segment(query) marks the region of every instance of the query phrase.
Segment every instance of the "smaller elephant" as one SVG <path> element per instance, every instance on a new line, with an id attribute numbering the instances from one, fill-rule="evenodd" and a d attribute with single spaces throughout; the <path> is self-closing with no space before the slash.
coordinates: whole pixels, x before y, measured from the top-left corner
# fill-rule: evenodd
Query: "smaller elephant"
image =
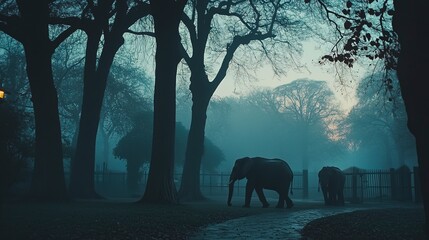
<path id="1" fill-rule="evenodd" d="M 345 182 L 345 175 L 339 168 L 335 167 L 324 167 L 318 172 L 319 181 L 319 185 L 322 189 L 323 194 L 325 203 L 325 205 L 344 205 L 344 197 L 343 193 Z"/>
<path id="2" fill-rule="evenodd" d="M 276 191 L 279 195 L 279 199 L 277 204 L 277 208 L 284 208 L 284 204 L 287 203 L 287 208 L 291 208 L 293 204 L 292 200 L 289 198 L 288 193 L 293 181 L 293 173 L 289 165 L 284 160 L 278 159 L 269 159 L 258 157 L 248 158 L 250 157 L 247 157 L 236 160 L 230 176 L 228 200 L 227 202 L 228 206 L 231 206 L 231 200 L 235 181 L 246 177 L 247 179 L 245 198 L 245 203 L 243 207 L 250 207 L 250 201 L 253 190 L 255 190 L 262 204 L 264 208 L 269 206 L 262 189 L 268 189 Z"/>

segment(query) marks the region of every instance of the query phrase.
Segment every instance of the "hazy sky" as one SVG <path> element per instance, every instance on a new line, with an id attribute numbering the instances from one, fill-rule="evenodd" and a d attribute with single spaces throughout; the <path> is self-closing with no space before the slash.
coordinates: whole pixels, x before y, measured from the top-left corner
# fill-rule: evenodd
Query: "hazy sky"
<path id="1" fill-rule="evenodd" d="M 320 58 L 328 53 L 332 44 L 328 43 L 322 44 L 315 41 L 309 40 L 303 43 L 303 54 L 299 57 L 301 65 L 306 66 L 298 70 L 291 68 L 291 70 L 287 71 L 287 75 L 279 77 L 274 75 L 270 65 L 256 71 L 256 81 L 248 81 L 241 79 L 238 83 L 234 78 L 234 74 L 230 70 L 213 95 L 221 97 L 244 95 L 253 89 L 262 87 L 273 88 L 290 82 L 297 79 L 307 78 L 313 80 L 322 80 L 327 81 L 329 85 L 342 103 L 343 107 L 347 110 L 351 108 L 355 103 L 354 90 L 358 82 L 366 73 L 365 69 L 356 64 L 352 69 L 347 68 L 340 64 L 341 68 L 336 67 L 333 63 L 327 63 L 323 65 L 319 64 Z M 155 66 L 153 57 L 152 61 L 142 60 L 145 64 L 143 66 L 146 72 L 150 75 L 154 76 Z M 341 72 L 340 76 L 337 72 Z M 186 67 L 184 68 L 188 71 Z"/>
<path id="2" fill-rule="evenodd" d="M 305 65 L 306 67 L 300 70 L 289 70 L 286 76 L 278 77 L 274 76 L 270 66 L 265 67 L 257 72 L 257 81 L 241 83 L 236 83 L 230 73 L 222 82 L 214 94 L 221 97 L 226 96 L 235 96 L 245 94 L 253 88 L 268 87 L 273 88 L 290 82 L 297 79 L 306 78 L 314 80 L 325 80 L 331 86 L 345 108 L 350 108 L 355 103 L 354 90 L 356 84 L 364 75 L 366 71 L 361 67 L 356 65 L 353 69 L 337 69 L 338 71 L 342 71 L 341 77 L 344 84 L 340 84 L 340 80 L 337 73 L 335 66 L 327 63 L 322 66 L 319 62 L 320 57 L 328 53 L 329 49 L 325 49 L 329 46 L 323 46 L 313 41 L 309 41 L 303 44 L 304 51 L 301 57 L 301 64 Z"/>

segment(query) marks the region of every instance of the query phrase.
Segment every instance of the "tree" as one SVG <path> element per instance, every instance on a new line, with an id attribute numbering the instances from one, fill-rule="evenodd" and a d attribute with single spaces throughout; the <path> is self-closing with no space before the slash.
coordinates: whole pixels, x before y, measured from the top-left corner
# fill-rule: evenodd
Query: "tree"
<path id="1" fill-rule="evenodd" d="M 75 149 L 77 140 L 77 131 L 81 110 L 81 104 L 83 84 L 82 79 L 83 75 L 82 71 L 83 65 L 83 59 L 84 49 L 81 47 L 85 40 L 84 33 L 80 31 L 78 31 L 73 34 L 60 45 L 53 56 L 53 68 L 54 82 L 57 89 L 59 102 L 59 113 L 60 117 L 63 141 L 66 147 L 64 153 L 64 165 L 66 171 L 70 171 L 69 167 L 70 163 L 65 161 L 66 160 L 71 158 Z"/>
<path id="2" fill-rule="evenodd" d="M 88 1 L 86 8 L 83 12 L 82 19 L 54 19 L 53 21 L 62 22 L 83 30 L 87 35 L 87 40 L 84 71 L 84 81 L 82 107 L 75 154 L 72 160 L 70 182 L 69 190 L 71 195 L 76 198 L 95 198 L 99 197 L 95 190 L 94 180 L 95 158 L 95 149 L 96 139 L 100 118 L 101 109 L 105 92 L 107 81 L 112 63 L 117 52 L 124 42 L 123 34 L 138 20 L 148 14 L 149 9 L 147 4 L 143 3 L 137 3 L 129 6 L 127 1 L 123 0 L 110 0 L 108 1 L 98 1 L 96 5 L 93 1 Z M 98 53 L 102 35 L 104 42 L 99 58 Z"/>
<path id="3" fill-rule="evenodd" d="M 31 187 L 31 193 L 34 198 L 42 200 L 63 200 L 67 198 L 62 158 L 62 150 L 61 133 L 58 109 L 58 99 L 53 79 L 51 58 L 54 51 L 60 43 L 76 30 L 73 28 L 68 28 L 51 40 L 48 26 L 51 9 L 56 7 L 51 5 L 51 1 L 42 1 L 6 1 L 1 3 L 0 26 L 1 30 L 15 39 L 23 45 L 26 58 L 26 69 L 31 91 L 35 118 L 35 155 L 33 177 Z"/>
<path id="4" fill-rule="evenodd" d="M 8 103 L 14 104 L 21 111 L 27 111 L 27 109 L 31 108 L 30 94 L 30 90 L 28 84 L 28 80 L 26 72 L 21 70 L 25 68 L 26 61 L 25 58 L 24 49 L 20 43 L 3 32 L 0 32 L 0 85 L 12 94 L 7 95 Z"/>
<path id="5" fill-rule="evenodd" d="M 274 49 L 282 43 L 284 48 L 293 51 L 300 48 L 298 42 L 296 48 L 290 46 L 286 42 L 294 37 L 305 37 L 302 30 L 300 36 L 291 33 L 298 29 L 303 30 L 298 14 L 289 14 L 289 6 L 295 10 L 300 8 L 299 3 L 290 6 L 290 2 L 278 1 L 218 1 L 214 2 L 206 1 L 192 1 L 186 9 L 186 13 L 181 19 L 187 30 L 189 41 L 181 47 L 184 59 L 191 72 L 190 81 L 190 89 L 192 93 L 192 115 L 181 187 L 179 191 L 181 198 L 189 200 L 199 200 L 204 199 L 201 193 L 199 176 L 202 156 L 204 152 L 204 140 L 207 108 L 213 94 L 226 75 L 230 65 L 234 63 L 234 54 L 241 47 L 248 47 L 248 55 L 243 51 L 243 57 L 249 63 L 251 59 L 260 63 L 266 53 L 269 63 L 275 63 L 279 57 Z M 208 50 L 212 50 L 213 56 L 221 56 L 220 67 L 212 74 L 212 67 L 207 67 L 206 61 L 212 57 L 207 54 Z M 238 62 L 236 66 L 247 65 Z M 273 67 L 278 71 L 283 72 L 280 68 Z M 192 56 L 187 50 L 188 45 Z M 258 48 L 261 54 L 254 50 Z M 218 63 L 214 59 L 213 64 Z"/>
<path id="6" fill-rule="evenodd" d="M 381 73 L 363 78 L 357 89 L 358 102 L 351 110 L 345 121 L 348 131 L 346 138 L 356 146 L 358 150 L 372 146 L 386 146 L 383 148 L 377 147 L 376 152 L 384 151 L 388 165 L 388 167 L 400 166 L 406 163 L 405 159 L 410 155 L 409 151 L 415 148 L 414 141 L 406 126 L 406 115 L 404 105 L 401 97 L 390 95 L 394 92 L 387 92 L 379 78 L 383 78 L 383 74 Z M 392 76 L 392 85 L 398 90 L 398 82 L 396 77 Z M 393 98 L 390 102 L 384 95 L 388 94 Z M 395 94 L 401 94 L 397 90 Z M 392 162 L 396 159 L 397 163 Z"/>
<path id="7" fill-rule="evenodd" d="M 116 60 L 113 64 L 106 88 L 106 94 L 102 108 L 98 134 L 98 139 L 102 146 L 101 157 L 104 167 L 109 168 L 108 163 L 111 153 L 111 149 L 110 144 L 111 140 L 116 140 L 116 137 L 124 135 L 131 130 L 134 123 L 134 119 L 136 112 L 147 111 L 152 111 L 152 97 L 146 96 L 152 93 L 147 89 L 151 89 L 151 81 L 141 69 L 137 66 L 132 66 L 133 59 L 131 56 L 128 61 L 118 61 L 119 56 L 122 60 L 130 55 L 126 55 L 122 52 L 117 54 Z"/>
<path id="8" fill-rule="evenodd" d="M 150 160 L 152 144 L 151 140 L 153 133 L 152 122 L 153 116 L 153 112 L 143 112 L 135 118 L 133 129 L 120 139 L 114 150 L 114 157 L 121 159 L 126 160 L 128 177 L 127 179 L 129 186 L 132 191 L 136 190 L 140 168 L 145 164 L 149 164 Z M 180 122 L 176 122 L 175 135 L 175 168 L 183 167 L 187 140 L 189 131 Z M 225 160 L 225 157 L 220 149 L 208 139 L 206 139 L 208 145 L 202 161 L 203 169 L 209 172 L 213 172 L 221 162 Z"/>
<path id="9" fill-rule="evenodd" d="M 18 179 L 21 172 L 27 163 L 26 158 L 32 155 L 32 143 L 28 128 L 27 113 L 21 112 L 17 107 L 13 105 L 13 102 L 0 102 L 0 156 L 2 156 L 0 160 L 1 177 L 0 178 L 0 192 L 4 198 L 5 197 L 9 189 Z"/>
<path id="10" fill-rule="evenodd" d="M 302 164 L 303 169 L 308 169 L 309 165 L 308 150 L 311 145 L 309 140 L 314 140 L 314 137 L 309 137 L 315 135 L 309 135 L 315 130 L 326 136 L 322 137 L 329 140 L 331 136 L 327 134 L 335 118 L 339 116 L 339 104 L 335 100 L 333 93 L 326 83 L 327 82 L 304 79 L 296 80 L 288 84 L 282 85 L 274 89 L 275 98 L 277 102 L 278 111 L 283 114 L 292 118 L 301 133 L 301 137 L 299 141 L 301 142 Z"/>
<path id="11" fill-rule="evenodd" d="M 425 18 L 426 10 L 429 9 L 429 2 L 422 0 L 417 0 L 403 1 L 393 0 L 395 9 L 393 25 L 395 31 L 398 35 L 399 41 L 401 47 L 397 69 L 398 78 L 400 83 L 402 97 L 404 100 L 408 118 L 408 127 L 410 131 L 414 136 L 416 140 L 416 145 L 419 167 L 419 174 L 425 212 L 426 224 L 426 229 L 429 229 L 429 151 L 426 146 L 429 141 L 429 129 L 427 125 L 429 121 L 429 95 L 426 88 L 428 59 L 429 52 L 426 46 L 429 39 L 429 19 Z"/>
<path id="12" fill-rule="evenodd" d="M 355 2 L 347 1 L 343 14 L 330 10 L 324 0 L 316 0 L 325 11 L 328 18 L 334 25 L 341 39 L 346 39 L 346 43 L 338 40 L 333 49 L 345 53 L 341 56 L 335 52 L 324 57 L 330 61 L 343 62 L 351 68 L 356 57 L 360 54 L 371 60 L 378 59 L 382 60 L 386 71 L 396 71 L 400 85 L 401 95 L 404 101 L 408 119 L 408 128 L 415 138 L 419 167 L 419 173 L 425 212 L 426 224 L 426 230 L 429 226 L 429 150 L 425 147 L 429 139 L 427 124 L 429 119 L 428 95 L 424 83 L 426 72 L 425 68 L 429 61 L 427 57 L 428 53 L 426 46 L 429 36 L 427 27 L 429 20 L 423 17 L 429 6 L 429 2 L 422 0 L 401 1 L 397 0 L 373 0 L 353 6 Z M 331 20 L 333 15 L 344 23 L 343 28 Z M 391 88 L 391 81 L 386 77 L 383 82 L 387 88 Z M 353 13 L 353 17 L 347 16 Z"/>
<path id="13" fill-rule="evenodd" d="M 154 127 L 152 146 L 152 153 L 148 179 L 144 195 L 140 201 L 152 203 L 178 203 L 177 192 L 173 181 L 174 165 L 174 144 L 175 124 L 176 82 L 177 66 L 182 58 L 180 50 L 180 44 L 179 25 L 187 0 L 169 1 L 163 1 L 151 0 L 150 3 L 154 24 L 156 43 L 155 63 L 156 61 L 155 78 L 154 107 Z"/>

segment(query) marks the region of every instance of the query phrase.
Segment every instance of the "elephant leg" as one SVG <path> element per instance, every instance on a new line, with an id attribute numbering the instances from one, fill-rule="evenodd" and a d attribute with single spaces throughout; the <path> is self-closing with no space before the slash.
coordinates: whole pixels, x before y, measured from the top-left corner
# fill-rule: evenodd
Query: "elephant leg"
<path id="1" fill-rule="evenodd" d="M 292 201 L 288 195 L 286 195 L 286 199 L 285 199 L 287 206 L 287 208 L 292 208 L 294 205 L 293 201 Z"/>
<path id="2" fill-rule="evenodd" d="M 278 208 L 284 208 L 284 204 L 286 203 L 287 208 L 292 208 L 294 206 L 293 202 L 288 195 L 289 191 L 289 187 L 287 187 L 284 192 L 280 191 L 279 192 L 279 201 L 277 207 Z"/>
<path id="3" fill-rule="evenodd" d="M 335 195 L 336 195 L 334 191 L 331 189 L 329 189 L 328 193 L 329 197 L 328 195 L 329 203 L 329 205 L 335 205 Z"/>
<path id="4" fill-rule="evenodd" d="M 340 191 L 339 189 L 338 200 L 340 205 L 344 205 L 345 204 L 344 199 L 344 194 L 342 188 Z"/>
<path id="5" fill-rule="evenodd" d="M 262 187 L 255 187 L 255 190 L 259 198 L 259 199 L 263 205 L 263 208 L 267 208 L 269 205 L 263 192 L 263 191 Z"/>
<path id="6" fill-rule="evenodd" d="M 333 195 L 333 205 L 338 205 L 338 193 L 336 190 Z"/>
<path id="7" fill-rule="evenodd" d="M 285 193 L 282 191 L 278 191 L 279 195 L 279 198 L 278 203 L 276 207 L 277 208 L 284 208 L 285 198 Z"/>
<path id="8" fill-rule="evenodd" d="M 291 184 L 285 189 L 286 191 L 285 190 L 285 195 L 284 199 L 286 203 L 288 209 L 293 207 L 294 205 L 293 201 L 291 200 L 289 196 L 289 191 L 291 186 L 292 186 Z"/>
<path id="9" fill-rule="evenodd" d="M 291 200 L 288 194 L 289 193 L 289 189 L 287 189 L 285 196 L 285 201 L 288 209 L 293 207 L 294 205 L 293 201 Z"/>
<path id="10" fill-rule="evenodd" d="M 245 204 L 242 206 L 247 208 L 250 207 L 250 203 L 252 194 L 255 186 L 254 186 L 253 182 L 252 182 L 248 180 L 246 186 L 246 187 Z"/>
<path id="11" fill-rule="evenodd" d="M 326 187 L 322 187 L 322 191 L 324 198 L 325 205 L 329 205 L 329 202 L 328 191 Z"/>

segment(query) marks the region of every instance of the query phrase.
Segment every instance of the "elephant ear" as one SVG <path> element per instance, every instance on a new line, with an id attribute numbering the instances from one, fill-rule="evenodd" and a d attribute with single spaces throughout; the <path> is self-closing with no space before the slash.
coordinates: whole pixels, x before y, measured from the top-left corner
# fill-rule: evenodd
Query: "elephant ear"
<path id="1" fill-rule="evenodd" d="M 320 178 L 324 175 L 326 174 L 327 168 L 328 167 L 324 167 L 319 171 L 318 176 Z"/>
<path id="2" fill-rule="evenodd" d="M 253 163 L 252 159 L 248 157 L 244 158 L 243 157 L 242 166 L 242 174 L 245 176 L 247 176 L 251 169 L 252 169 Z"/>

